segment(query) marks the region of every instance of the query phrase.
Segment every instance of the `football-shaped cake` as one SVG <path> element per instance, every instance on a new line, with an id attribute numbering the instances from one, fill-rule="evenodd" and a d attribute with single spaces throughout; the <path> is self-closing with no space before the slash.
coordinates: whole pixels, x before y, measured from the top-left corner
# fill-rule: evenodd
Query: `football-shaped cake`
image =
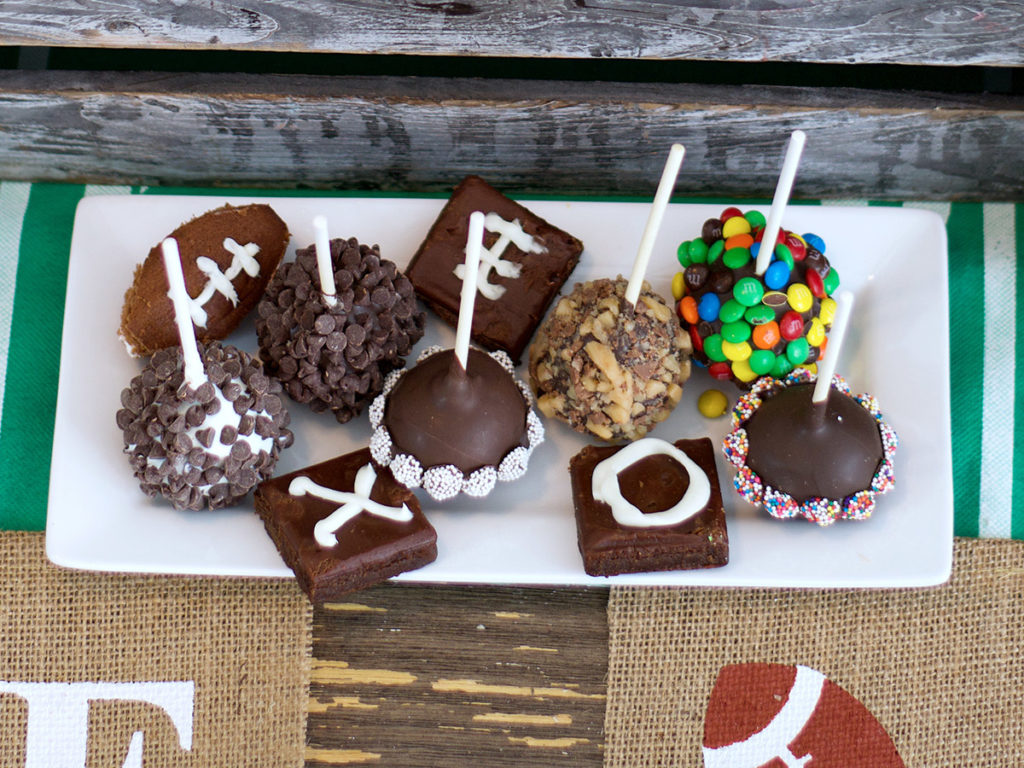
<path id="1" fill-rule="evenodd" d="M 703 746 L 705 768 L 903 768 L 904 764 L 887 732 L 860 702 L 821 673 L 809 667 L 773 664 L 742 664 L 722 667 L 712 691 L 705 719 Z"/>
<path id="2" fill-rule="evenodd" d="M 205 213 L 181 225 L 170 235 L 178 244 L 197 340 L 204 342 L 226 338 L 255 306 L 281 261 L 290 237 L 287 226 L 269 205 L 252 204 L 238 207 L 227 205 Z M 161 349 L 179 344 L 159 243 L 152 248 L 144 262 L 136 268 L 133 281 L 125 296 L 119 332 L 132 356 L 148 356 Z"/>

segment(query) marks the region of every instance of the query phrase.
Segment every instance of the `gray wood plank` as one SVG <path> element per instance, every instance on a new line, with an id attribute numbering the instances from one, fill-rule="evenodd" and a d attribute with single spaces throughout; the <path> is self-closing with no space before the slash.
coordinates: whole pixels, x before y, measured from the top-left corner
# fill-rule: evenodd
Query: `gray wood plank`
<path id="1" fill-rule="evenodd" d="M 0 178 L 145 184 L 376 189 L 394 191 L 445 191 L 467 173 L 478 173 L 509 191 L 651 195 L 669 143 L 680 141 L 689 148 L 677 191 L 696 196 L 771 197 L 787 135 L 800 127 L 810 136 L 794 194 L 798 197 L 906 199 L 1018 199 L 1024 171 L 1024 109 L 1019 98 L 815 89 L 418 79 L 184 75 L 126 73 L 0 72 Z"/>
<path id="2" fill-rule="evenodd" d="M 133 48 L 177 48 L 549 57 L 872 63 L 963 64 L 1015 67 L 1024 65 L 1024 3 L 994 0 L 973 7 L 956 0 L 903 2 L 830 0 L 759 0 L 743 3 L 721 0 L 695 2 L 619 0 L 546 0 L 542 1 L 468 0 L 457 2 L 366 0 L 253 0 L 242 6 L 226 3 L 143 2 L 139 0 L 57 0 L 46 2 L 0 2 L 0 41 L 4 44 Z"/>
<path id="3" fill-rule="evenodd" d="M 384 585 L 353 595 L 350 600 L 322 605 L 315 610 L 306 761 L 308 766 L 371 764 L 389 768 L 571 766 L 602 766 L 607 660 L 607 590 L 450 587 Z"/>

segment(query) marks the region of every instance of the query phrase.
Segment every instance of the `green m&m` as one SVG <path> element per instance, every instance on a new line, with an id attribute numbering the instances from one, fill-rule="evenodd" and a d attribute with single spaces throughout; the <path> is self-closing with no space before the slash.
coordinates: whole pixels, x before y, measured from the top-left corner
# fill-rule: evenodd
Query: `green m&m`
<path id="1" fill-rule="evenodd" d="M 747 341 L 751 335 L 751 329 L 748 323 L 741 321 L 724 323 L 721 328 L 720 332 L 723 339 L 730 343 L 737 344 Z"/>
<path id="2" fill-rule="evenodd" d="M 733 289 L 733 295 L 737 302 L 747 307 L 754 306 L 760 302 L 764 294 L 764 289 L 761 283 L 758 279 L 751 277 L 744 277 L 737 281 Z"/>
<path id="3" fill-rule="evenodd" d="M 723 339 L 720 334 L 713 334 L 704 339 L 704 352 L 710 360 L 717 362 L 722 362 L 726 360 L 722 345 Z"/>
<path id="4" fill-rule="evenodd" d="M 749 360 L 749 365 L 754 372 L 759 375 L 765 375 L 771 372 L 775 366 L 776 358 L 775 354 L 769 350 L 755 350 L 752 354 Z"/>

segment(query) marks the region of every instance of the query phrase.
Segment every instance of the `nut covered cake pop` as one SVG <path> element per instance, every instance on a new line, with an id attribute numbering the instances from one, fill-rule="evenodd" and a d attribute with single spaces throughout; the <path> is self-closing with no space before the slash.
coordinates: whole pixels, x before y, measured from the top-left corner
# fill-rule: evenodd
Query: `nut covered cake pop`
<path id="1" fill-rule="evenodd" d="M 602 279 L 576 285 L 571 293 L 560 299 L 540 329 L 530 351 L 530 380 L 538 398 L 538 407 L 545 416 L 562 418 L 575 430 L 609 441 L 634 440 L 645 436 L 652 427 L 667 418 L 682 396 L 682 384 L 689 378 L 691 342 L 668 305 L 642 278 L 683 157 L 683 146 L 676 144 L 672 148 L 660 182 L 629 281 Z"/>
<path id="2" fill-rule="evenodd" d="M 463 493 L 477 497 L 487 496 L 498 481 L 512 481 L 524 475 L 531 451 L 544 440 L 544 430 L 532 407 L 532 396 L 527 386 L 514 378 L 514 366 L 505 352 L 485 353 L 468 347 L 484 222 L 483 213 L 472 213 L 466 252 L 466 269 L 454 350 L 446 350 L 436 347 L 425 350 L 415 368 L 389 375 L 383 392 L 370 407 L 370 421 L 374 430 L 369 447 L 376 463 L 389 468 L 398 482 L 411 488 L 422 486 L 433 499 L 441 501 Z"/>
<path id="3" fill-rule="evenodd" d="M 743 213 L 733 206 L 704 223 L 700 237 L 680 244 L 677 255 L 684 270 L 675 276 L 672 290 L 678 314 L 694 345 L 693 357 L 717 379 L 731 380 L 745 389 L 760 375 L 783 377 L 798 366 L 811 367 L 824 351 L 836 306 L 832 295 L 839 287 L 839 276 L 825 257 L 825 242 L 816 235 L 780 231 L 778 224 L 791 188 L 805 136 L 799 130 L 793 134 L 768 220 L 758 211 Z"/>
<path id="4" fill-rule="evenodd" d="M 882 416 L 877 401 L 869 395 L 853 395 L 845 381 L 833 373 L 853 297 L 846 291 L 839 295 L 839 310 L 830 351 L 817 377 L 806 369 L 797 369 L 781 380 L 762 376 L 738 402 L 733 412 L 733 428 L 722 446 L 727 459 L 738 469 L 734 484 L 738 492 L 752 505 L 764 507 L 772 516 L 783 519 L 801 516 L 824 526 L 841 519 L 865 520 L 873 513 L 876 497 L 894 488 L 893 458 L 899 442 L 896 434 Z"/>
<path id="5" fill-rule="evenodd" d="M 295 262 L 283 264 L 257 308 L 256 328 L 262 355 L 270 373 L 280 380 L 291 399 L 308 404 L 316 412 L 331 411 L 340 424 L 356 416 L 382 389 L 386 374 L 405 365 L 405 357 L 424 334 L 425 315 L 417 305 L 412 285 L 393 262 L 381 258 L 378 246 L 361 245 L 356 239 L 328 241 L 324 218 L 318 216 L 314 223 L 317 232 L 315 245 L 297 251 Z"/>
<path id="6" fill-rule="evenodd" d="M 242 350 L 214 341 L 199 349 L 187 308 L 185 287 L 175 241 L 169 237 L 162 246 L 182 346 L 159 350 L 122 393 L 116 424 L 123 430 L 125 450 L 143 491 L 149 496 L 164 495 L 177 509 L 216 509 L 236 503 L 272 472 L 281 450 L 289 446 L 293 439 L 280 385 L 265 374 L 260 364 Z"/>

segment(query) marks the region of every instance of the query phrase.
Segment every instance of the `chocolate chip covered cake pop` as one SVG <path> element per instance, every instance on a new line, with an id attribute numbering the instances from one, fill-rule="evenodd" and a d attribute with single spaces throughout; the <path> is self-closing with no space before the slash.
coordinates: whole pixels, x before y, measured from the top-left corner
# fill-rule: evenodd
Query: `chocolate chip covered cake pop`
<path id="1" fill-rule="evenodd" d="M 466 254 L 466 266 L 455 348 L 447 351 L 435 346 L 425 351 L 414 368 L 389 375 L 383 392 L 370 407 L 370 421 L 374 430 L 370 446 L 375 462 L 389 468 L 397 481 L 409 488 L 421 487 L 438 502 L 463 493 L 476 497 L 487 496 L 499 481 L 512 481 L 524 476 L 531 451 L 544 440 L 544 430 L 532 407 L 532 396 L 527 386 L 514 378 L 514 367 L 508 355 L 502 351 L 487 353 L 468 348 L 485 215 L 475 211 L 471 217 Z"/>
<path id="2" fill-rule="evenodd" d="M 673 279 L 673 295 L 680 318 L 694 345 L 693 358 L 719 380 L 731 380 L 745 389 L 760 375 L 783 377 L 798 366 L 812 367 L 824 351 L 835 310 L 834 292 L 839 288 L 839 275 L 824 256 L 825 244 L 816 234 L 798 235 L 778 228 L 789 195 L 804 140 L 802 131 L 793 134 L 768 220 L 758 211 L 743 212 L 730 206 L 719 217 L 705 220 L 700 237 L 680 244 L 677 255 L 684 270 Z"/>
<path id="3" fill-rule="evenodd" d="M 845 381 L 833 373 L 853 297 L 847 292 L 841 293 L 832 345 L 817 377 L 806 369 L 797 369 L 781 380 L 762 376 L 738 402 L 733 412 L 733 429 L 724 441 L 724 454 L 738 470 L 734 483 L 737 490 L 752 505 L 764 507 L 775 518 L 786 519 L 801 516 L 825 526 L 839 519 L 865 520 L 873 513 L 876 497 L 894 487 L 893 460 L 898 443 L 897 436 L 880 412 L 877 401 L 869 395 L 853 395 Z"/>
<path id="4" fill-rule="evenodd" d="M 571 293 L 561 299 L 540 329 L 530 351 L 530 377 L 542 414 L 566 421 L 573 429 L 609 441 L 634 440 L 645 436 L 656 424 L 667 418 L 682 396 L 682 384 L 689 378 L 691 344 L 669 305 L 643 281 L 643 275 L 682 160 L 683 146 L 674 145 L 663 173 L 630 279 L 602 279 L 576 285 Z"/>
<path id="5" fill-rule="evenodd" d="M 116 422 L 123 431 L 126 452 L 143 491 L 150 496 L 162 495 L 178 509 L 216 509 L 234 504 L 271 474 L 281 450 L 292 444 L 292 435 L 280 385 L 265 374 L 260 364 L 244 352 L 214 340 L 200 349 L 195 340 L 176 243 L 170 238 L 162 245 L 181 346 L 159 350 L 123 392 Z"/>
<path id="6" fill-rule="evenodd" d="M 316 217 L 316 244 L 298 251 L 294 262 L 282 265 L 257 308 L 256 328 L 262 356 L 270 373 L 281 381 L 287 393 L 295 401 L 308 404 L 316 412 L 331 411 L 341 424 L 356 416 L 382 390 L 385 377 L 393 370 L 402 367 L 413 345 L 423 337 L 425 316 L 417 305 L 412 285 L 391 261 L 381 258 L 378 246 L 361 245 L 356 239 L 328 241 L 325 220 Z"/>

